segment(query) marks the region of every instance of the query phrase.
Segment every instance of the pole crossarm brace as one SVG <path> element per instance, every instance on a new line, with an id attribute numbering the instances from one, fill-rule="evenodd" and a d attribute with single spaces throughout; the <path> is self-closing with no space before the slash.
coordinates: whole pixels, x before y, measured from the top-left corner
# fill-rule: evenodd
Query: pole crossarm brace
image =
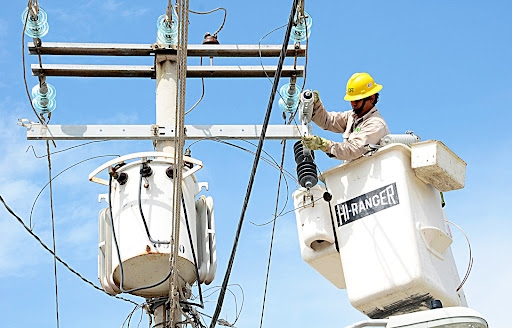
<path id="1" fill-rule="evenodd" d="M 120 77 L 155 78 L 155 71 L 154 66 L 104 65 L 85 65 L 63 64 L 43 64 L 42 67 L 38 64 L 31 64 L 32 75 L 37 76 L 43 75 L 48 76 L 85 77 Z M 243 77 L 247 78 L 260 77 L 273 77 L 277 68 L 276 66 L 187 66 L 187 77 L 192 78 L 216 78 Z M 281 77 L 302 77 L 304 74 L 304 66 L 283 66 Z"/>
<path id="2" fill-rule="evenodd" d="M 174 127 L 151 125 L 44 125 L 37 123 L 29 123 L 25 120 L 21 125 L 27 128 L 27 139 L 30 140 L 145 140 L 174 140 L 175 136 Z M 262 129 L 262 125 L 185 125 L 185 139 L 190 140 L 215 139 L 259 139 Z M 267 139 L 301 139 L 301 134 L 298 128 L 293 125 L 269 125 L 265 137 Z"/>
<path id="3" fill-rule="evenodd" d="M 176 53 L 176 50 L 153 44 L 119 44 L 97 43 L 73 43 L 51 42 L 44 42 L 40 47 L 36 48 L 33 42 L 28 42 L 29 53 L 35 55 L 39 54 L 44 55 L 73 55 L 96 56 L 151 56 L 157 53 Z M 282 46 L 277 45 L 187 45 L 187 56 L 193 57 L 279 57 Z M 286 54 L 287 57 L 305 57 L 306 49 L 306 45 L 289 45 Z"/>

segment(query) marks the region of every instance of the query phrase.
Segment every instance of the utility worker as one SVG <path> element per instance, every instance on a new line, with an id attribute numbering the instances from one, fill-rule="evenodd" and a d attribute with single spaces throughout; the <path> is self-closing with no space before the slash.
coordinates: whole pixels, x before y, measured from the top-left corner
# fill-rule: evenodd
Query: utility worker
<path id="1" fill-rule="evenodd" d="M 303 137 L 302 142 L 308 148 L 312 150 L 321 150 L 327 153 L 331 157 L 335 157 L 342 160 L 352 160 L 360 157 L 367 151 L 364 146 L 368 144 L 379 144 L 381 138 L 390 133 L 387 125 L 375 106 L 378 102 L 379 96 L 378 92 L 382 89 L 382 85 L 375 83 L 374 79 L 367 73 L 355 73 L 349 79 L 346 86 L 346 93 L 344 100 L 351 102 L 352 111 L 342 112 L 327 112 L 322 104 L 317 90 L 313 91 L 314 95 L 314 106 L 312 118 L 313 122 L 320 127 L 325 130 L 342 133 L 344 142 L 336 142 L 325 139 L 315 135 Z"/>

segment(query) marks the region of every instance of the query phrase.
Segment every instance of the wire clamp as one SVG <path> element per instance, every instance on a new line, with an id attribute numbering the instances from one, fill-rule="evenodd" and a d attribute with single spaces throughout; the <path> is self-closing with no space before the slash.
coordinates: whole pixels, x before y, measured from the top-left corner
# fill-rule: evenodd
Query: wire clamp
<path id="1" fill-rule="evenodd" d="M 153 137 L 157 138 L 159 135 L 159 126 L 156 124 L 152 124 L 151 127 L 151 133 Z"/>
<path id="2" fill-rule="evenodd" d="M 28 130 L 31 129 L 34 122 L 32 122 L 28 119 L 24 118 L 20 119 L 18 119 L 17 125 L 20 126 L 24 127 Z"/>

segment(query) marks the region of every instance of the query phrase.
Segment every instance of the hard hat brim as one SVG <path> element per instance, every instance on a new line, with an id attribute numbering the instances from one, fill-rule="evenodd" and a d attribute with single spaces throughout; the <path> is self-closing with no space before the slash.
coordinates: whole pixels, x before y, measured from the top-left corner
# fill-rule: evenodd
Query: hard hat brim
<path id="1" fill-rule="evenodd" d="M 345 95 L 344 98 L 345 101 L 355 101 L 363 99 L 375 94 L 382 90 L 383 86 L 379 84 L 375 83 L 375 86 L 368 92 L 363 94 L 351 95 Z"/>

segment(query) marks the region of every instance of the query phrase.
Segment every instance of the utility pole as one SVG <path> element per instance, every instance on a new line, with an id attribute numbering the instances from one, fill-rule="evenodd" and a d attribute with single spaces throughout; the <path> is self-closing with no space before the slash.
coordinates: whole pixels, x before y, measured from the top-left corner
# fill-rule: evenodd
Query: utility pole
<path id="1" fill-rule="evenodd" d="M 131 221 L 122 210 L 123 199 L 117 192 L 122 188 L 130 189 L 129 184 L 120 178 L 120 172 L 133 176 L 139 169 L 131 166 L 152 164 L 154 171 L 149 189 L 138 188 L 140 212 L 148 212 L 147 204 L 141 201 L 141 194 L 149 190 L 166 189 L 167 185 L 161 186 L 167 178 L 159 173 L 167 172 L 164 166 L 177 164 L 174 155 L 178 139 L 259 139 L 263 126 L 254 124 L 238 125 L 185 125 L 185 131 L 175 131 L 177 109 L 178 72 L 177 51 L 172 47 L 159 44 L 137 44 L 61 43 L 56 42 L 40 43 L 29 42 L 29 54 L 45 56 L 55 55 L 74 56 L 82 55 L 95 56 L 148 56 L 154 58 L 154 66 L 88 65 L 48 64 L 32 65 L 32 74 L 41 77 L 101 77 L 150 78 L 156 80 L 156 122 L 150 125 L 47 125 L 31 122 L 25 119 L 19 121 L 27 130 L 27 140 L 153 140 L 156 152 L 126 155 L 103 165 L 90 174 L 90 180 L 109 186 L 108 182 L 96 177 L 96 173 L 108 168 L 111 176 L 110 183 L 115 183 L 114 187 L 109 187 L 109 195 L 112 194 L 112 201 L 109 205 L 110 211 L 103 212 L 105 236 L 103 253 L 112 258 L 105 262 L 104 274 L 100 273 L 100 280 L 105 290 L 111 294 L 126 292 L 149 299 L 153 297 L 172 297 L 173 283 L 171 279 L 156 287 L 146 287 L 149 283 L 135 281 L 128 269 L 122 270 L 122 264 L 143 256 L 122 259 L 121 252 L 128 257 L 128 252 L 111 237 L 120 223 L 121 214 L 125 223 Z M 204 44 L 187 46 L 187 57 L 253 57 L 279 57 L 282 45 L 235 45 Z M 273 76 L 277 68 L 273 66 L 214 66 L 210 60 L 210 66 L 188 66 L 186 78 L 249 78 Z M 172 327 L 181 321 L 181 313 L 172 309 L 181 305 L 165 303 L 154 307 L 153 312 L 156 326 Z M 300 139 L 301 131 L 292 125 L 270 125 L 266 131 L 266 139 Z M 166 251 L 154 236 L 159 229 L 146 226 L 147 236 L 146 257 L 160 255 Z M 184 288 L 195 281 L 208 283 L 213 280 L 215 264 L 209 263 L 213 269 L 200 273 L 208 277 L 199 279 L 195 272 L 187 282 L 180 281 L 178 288 Z M 283 66 L 281 76 L 291 78 L 294 84 L 296 78 L 304 76 L 304 66 Z M 306 48 L 297 43 L 287 47 L 286 56 L 298 58 L 306 56 Z M 208 213 L 213 212 L 212 203 L 206 200 L 204 214 L 187 213 L 192 220 L 214 220 Z M 200 186 L 192 186 L 193 191 L 184 190 L 183 208 L 194 208 L 195 189 L 200 190 Z M 186 180 L 196 169 L 185 171 L 180 185 L 190 188 Z M 180 264 L 194 262 L 200 256 L 184 254 L 189 250 L 179 253 L 188 260 Z M 180 232 L 178 236 L 172 234 L 170 243 L 175 238 L 179 238 L 180 246 L 189 242 L 182 241 L 187 237 Z M 196 167 L 203 166 L 198 160 L 186 159 Z M 142 159 L 134 164 L 126 161 L 138 157 Z M 190 245 L 202 243 L 198 237 L 196 241 L 190 240 Z M 174 204 L 182 201 L 177 199 L 178 195 L 174 193 Z M 143 268 L 145 264 L 144 260 L 135 263 Z M 112 254 L 118 254 L 120 261 Z M 141 222 L 138 218 L 134 226 Z M 171 225 L 165 223 L 166 230 Z M 171 272 L 178 269 L 171 267 Z"/>
<path id="2" fill-rule="evenodd" d="M 155 59 L 156 95 L 156 125 L 174 127 L 176 122 L 176 116 L 175 116 L 177 105 L 175 92 L 177 89 L 177 67 L 176 56 L 164 54 L 160 55 L 156 54 Z M 173 141 L 167 140 L 163 141 L 155 142 L 156 150 L 170 153 L 174 153 L 175 146 Z"/>

